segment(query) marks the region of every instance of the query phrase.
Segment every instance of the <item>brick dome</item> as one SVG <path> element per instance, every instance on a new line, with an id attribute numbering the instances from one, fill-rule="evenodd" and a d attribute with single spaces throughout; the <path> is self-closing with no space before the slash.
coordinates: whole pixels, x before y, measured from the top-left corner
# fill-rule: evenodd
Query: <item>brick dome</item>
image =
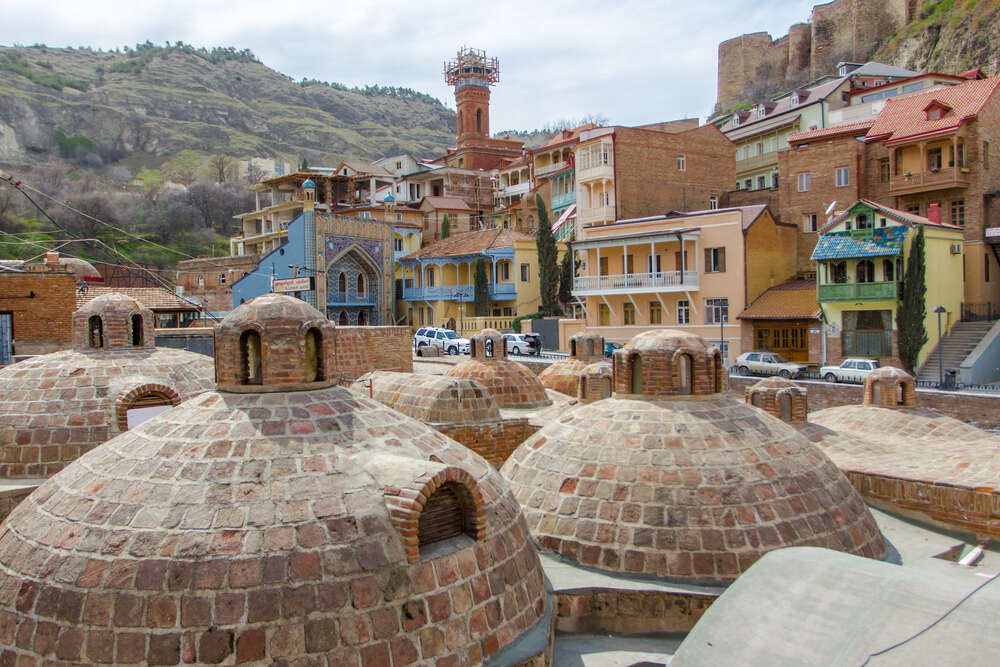
<path id="1" fill-rule="evenodd" d="M 240 305 L 224 318 L 215 331 L 215 365 L 217 387 L 232 392 L 274 392 L 316 388 L 331 385 L 339 379 L 333 371 L 333 324 L 320 311 L 299 299 L 281 294 L 267 294 Z"/>
<path id="2" fill-rule="evenodd" d="M 580 373 L 592 362 L 603 359 L 604 337 L 597 334 L 578 334 L 570 337 L 570 354 L 568 358 L 555 362 L 549 366 L 539 375 L 539 379 L 545 388 L 576 397 Z"/>
<path id="3" fill-rule="evenodd" d="M 613 379 L 613 371 L 612 364 L 606 360 L 586 365 L 579 374 L 576 396 L 583 402 L 591 402 L 610 397 L 612 393 Z"/>
<path id="4" fill-rule="evenodd" d="M 622 348 L 613 352 L 614 393 L 625 395 L 662 396 L 702 395 L 715 393 L 725 390 L 727 382 L 725 370 L 720 351 L 696 335 L 685 331 L 666 329 L 658 329 L 641 333 L 633 338 Z"/>
<path id="5" fill-rule="evenodd" d="M 551 405 L 551 401 L 537 375 L 521 363 L 508 359 L 506 355 L 506 341 L 499 332 L 493 329 L 485 329 L 470 338 L 470 359 L 459 363 L 449 369 L 444 375 L 448 377 L 473 380 L 483 386 L 494 398 L 501 408 L 535 408 Z"/>
<path id="6" fill-rule="evenodd" d="M 889 408 L 916 407 L 916 383 L 914 377 L 905 371 L 897 367 L 883 366 L 866 375 L 863 396 L 863 404 Z"/>
<path id="7" fill-rule="evenodd" d="M 745 389 L 745 403 L 760 408 L 771 415 L 789 423 L 806 423 L 808 410 L 807 391 L 790 380 L 776 376 L 772 376 L 759 381 Z"/>
<path id="8" fill-rule="evenodd" d="M 474 423 L 499 420 L 501 416 L 496 400 L 483 386 L 471 380 L 444 376 L 384 371 L 374 371 L 359 378 L 351 386 L 351 391 L 359 395 L 372 397 L 377 401 L 424 423 L 432 425 Z"/>
<path id="9" fill-rule="evenodd" d="M 152 313 L 131 298 L 118 294 L 108 294 L 90 301 L 73 315 L 74 349 L 37 356 L 0 369 L 0 478 L 48 477 L 85 452 L 128 428 L 131 410 L 163 404 L 172 406 L 213 387 L 211 358 L 188 351 L 153 347 Z"/>
<path id="10" fill-rule="evenodd" d="M 886 544 L 865 504 L 847 479 L 824 454 L 789 425 L 722 394 L 706 392 L 701 395 L 624 394 L 577 406 L 524 442 L 501 469 L 521 503 L 534 537 L 542 548 L 591 567 L 616 572 L 720 583 L 732 581 L 768 550 L 795 545 L 821 546 L 880 559 L 886 554 Z M 625 352 L 645 351 L 644 369 L 668 370 L 677 353 L 695 356 L 691 371 L 705 370 L 709 349 L 699 340 L 679 342 L 675 337 L 644 336 L 639 345 L 626 346 Z M 665 373 L 663 384 L 651 382 L 654 392 L 670 386 L 671 374 Z"/>
<path id="11" fill-rule="evenodd" d="M 282 393 L 209 391 L 103 444 L 50 479 L 12 512 L 0 531 L 0 638 L 10 658 L 28 666 L 51 661 L 128 664 L 278 663 L 303 658 L 314 664 L 427 664 L 442 660 L 475 665 L 514 641 L 543 616 L 546 595 L 540 565 L 518 505 L 502 479 L 482 458 L 417 421 L 338 386 Z"/>

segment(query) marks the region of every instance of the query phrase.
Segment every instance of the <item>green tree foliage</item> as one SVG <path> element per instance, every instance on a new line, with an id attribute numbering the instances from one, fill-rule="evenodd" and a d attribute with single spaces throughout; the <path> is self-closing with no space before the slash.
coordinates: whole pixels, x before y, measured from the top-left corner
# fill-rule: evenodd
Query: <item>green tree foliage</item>
<path id="1" fill-rule="evenodd" d="M 925 250 L 924 233 L 922 225 L 918 230 L 911 244 L 904 280 L 902 298 L 897 311 L 898 346 L 900 359 L 905 369 L 910 373 L 914 372 L 919 353 L 928 340 L 924 324 L 926 313 Z"/>
<path id="2" fill-rule="evenodd" d="M 562 259 L 560 266 L 560 274 L 558 298 L 561 304 L 568 304 L 572 298 L 572 289 L 575 271 L 574 270 L 573 254 L 568 248 Z"/>
<path id="3" fill-rule="evenodd" d="M 450 221 L 447 214 L 444 214 L 441 226 L 440 233 L 441 239 L 445 239 L 449 237 L 451 232 L 451 226 Z"/>
<path id="4" fill-rule="evenodd" d="M 475 262 L 474 281 L 474 308 L 475 316 L 480 317 L 484 317 L 489 315 L 489 285 L 485 259 L 481 257 Z"/>
<path id="5" fill-rule="evenodd" d="M 540 195 L 536 194 L 536 204 L 538 212 L 538 223 L 536 231 L 536 243 L 539 267 L 539 284 L 541 299 L 540 310 L 552 314 L 560 314 L 561 310 L 557 296 L 559 285 L 559 277 L 558 256 L 556 244 L 551 228 L 548 211 L 543 200 Z"/>

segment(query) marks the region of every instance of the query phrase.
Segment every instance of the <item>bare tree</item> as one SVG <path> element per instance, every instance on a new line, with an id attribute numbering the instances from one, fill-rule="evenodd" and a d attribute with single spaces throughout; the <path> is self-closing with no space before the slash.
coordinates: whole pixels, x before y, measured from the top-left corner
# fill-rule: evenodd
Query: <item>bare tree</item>
<path id="1" fill-rule="evenodd" d="M 224 154 L 220 153 L 211 157 L 209 161 L 210 166 L 217 179 L 217 183 L 223 183 L 227 181 L 232 163 L 232 158 Z"/>
<path id="2" fill-rule="evenodd" d="M 252 158 L 248 160 L 247 167 L 247 182 L 251 185 L 258 183 L 265 178 L 265 172 L 263 169 L 256 165 Z"/>

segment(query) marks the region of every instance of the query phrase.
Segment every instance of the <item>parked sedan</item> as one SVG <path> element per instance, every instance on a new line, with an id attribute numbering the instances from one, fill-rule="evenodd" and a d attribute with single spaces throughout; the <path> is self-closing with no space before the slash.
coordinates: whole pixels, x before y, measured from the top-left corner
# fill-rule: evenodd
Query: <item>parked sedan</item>
<path id="1" fill-rule="evenodd" d="M 842 361 L 839 366 L 825 366 L 821 368 L 820 373 L 823 378 L 829 382 L 846 382 L 863 383 L 868 374 L 879 367 L 879 363 L 877 360 L 854 358 L 849 358 Z"/>
<path id="2" fill-rule="evenodd" d="M 502 335 L 507 340 L 507 350 L 509 354 L 520 355 L 518 354 L 532 355 L 536 355 L 540 354 L 542 345 L 540 334 L 527 333 L 523 334 L 519 333 L 506 333 Z"/>
<path id="3" fill-rule="evenodd" d="M 740 355 L 736 360 L 735 365 L 740 375 L 758 374 L 771 376 L 776 375 L 786 378 L 797 377 L 807 369 L 807 365 L 791 362 L 778 354 L 770 352 L 748 352 Z"/>

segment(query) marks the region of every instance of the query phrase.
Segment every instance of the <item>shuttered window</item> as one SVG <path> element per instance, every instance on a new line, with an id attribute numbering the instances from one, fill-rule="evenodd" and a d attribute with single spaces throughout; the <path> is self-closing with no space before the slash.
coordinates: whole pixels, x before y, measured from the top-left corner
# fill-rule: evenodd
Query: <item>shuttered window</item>
<path id="1" fill-rule="evenodd" d="M 418 537 L 420 548 L 434 543 L 468 533 L 468 512 L 471 505 L 467 490 L 459 484 L 449 482 L 443 485 L 429 497 L 419 518 Z"/>

